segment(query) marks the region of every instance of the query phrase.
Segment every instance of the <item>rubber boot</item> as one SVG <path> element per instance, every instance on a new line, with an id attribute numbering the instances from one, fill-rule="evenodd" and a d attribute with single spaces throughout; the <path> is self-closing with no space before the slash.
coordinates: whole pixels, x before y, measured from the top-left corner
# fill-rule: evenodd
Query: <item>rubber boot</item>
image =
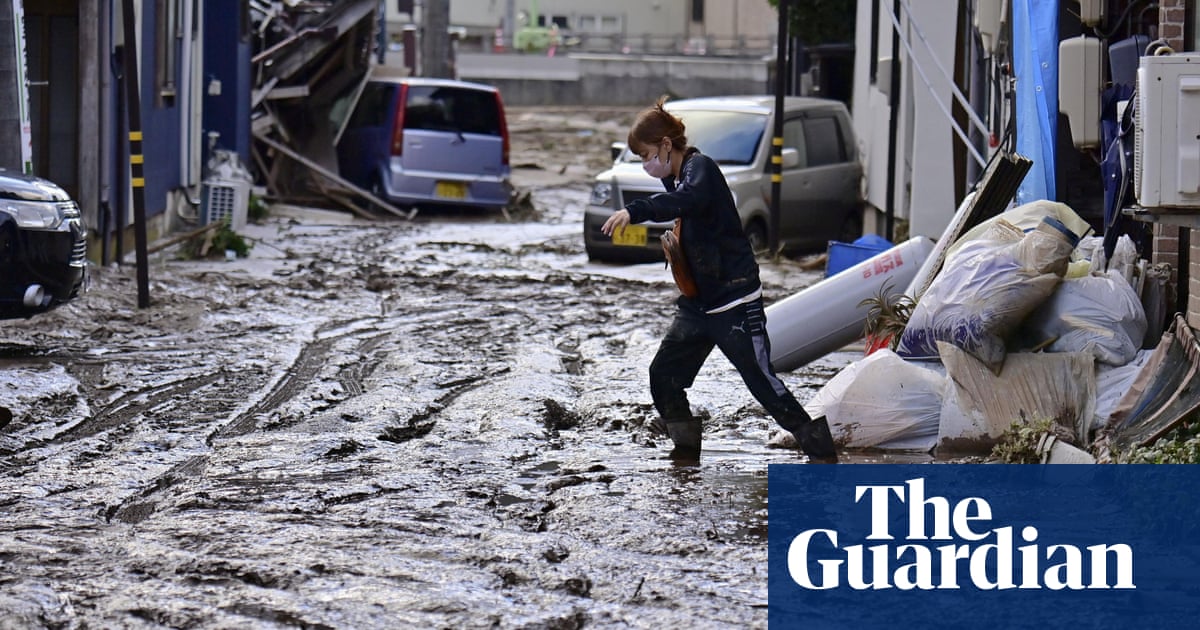
<path id="1" fill-rule="evenodd" d="M 837 451 L 827 421 L 823 416 L 802 424 L 799 428 L 792 431 L 797 443 L 808 457 L 813 460 L 819 460 L 832 463 L 837 462 Z"/>
<path id="2" fill-rule="evenodd" d="M 700 420 L 694 419 L 680 419 L 682 420 L 669 421 L 665 423 L 667 433 L 673 442 L 674 447 L 670 454 L 671 458 L 677 460 L 698 460 L 700 455 L 702 439 L 702 424 Z"/>

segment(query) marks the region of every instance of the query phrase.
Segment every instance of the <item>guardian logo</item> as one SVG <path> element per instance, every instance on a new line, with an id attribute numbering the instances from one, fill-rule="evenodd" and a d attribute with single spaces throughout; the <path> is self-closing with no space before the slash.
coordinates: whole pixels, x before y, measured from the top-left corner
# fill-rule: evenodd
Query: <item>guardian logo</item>
<path id="1" fill-rule="evenodd" d="M 768 625 L 772 628 L 961 628 L 1192 627 L 1200 606 L 1200 470 L 1200 466 L 1060 465 L 1056 466 L 923 464 L 810 466 L 781 464 L 768 467 Z"/>
<path id="2" fill-rule="evenodd" d="M 824 528 L 804 530 L 790 542 L 787 557 L 788 572 L 801 588 L 819 590 L 839 588 L 844 580 L 854 590 L 898 588 L 902 590 L 958 589 L 963 579 L 980 589 L 1090 589 L 1133 588 L 1133 549 L 1127 544 L 1094 544 L 1083 549 L 1071 544 L 1038 545 L 1038 530 L 1033 524 L 1020 527 L 1020 545 L 1016 544 L 1013 525 L 989 528 L 993 520 L 991 505 L 982 497 L 969 497 L 952 504 L 943 496 L 926 497 L 924 478 L 907 480 L 903 485 L 867 485 L 854 487 L 854 502 L 867 502 L 870 509 L 870 530 L 865 540 L 886 542 L 868 545 L 856 544 L 839 547 L 839 531 Z M 906 511 L 907 527 L 900 544 L 889 526 L 890 509 Z M 1110 577 L 1106 568 L 1110 559 L 1115 560 L 1116 574 Z M 1014 581 L 1014 563 L 1020 567 L 1021 582 Z"/>

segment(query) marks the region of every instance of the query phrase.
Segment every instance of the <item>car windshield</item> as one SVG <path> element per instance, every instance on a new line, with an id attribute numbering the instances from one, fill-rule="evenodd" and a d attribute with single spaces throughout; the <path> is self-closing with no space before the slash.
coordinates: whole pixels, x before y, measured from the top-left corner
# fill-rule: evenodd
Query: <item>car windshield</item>
<path id="1" fill-rule="evenodd" d="M 757 152 L 765 131 L 767 120 L 767 115 L 742 112 L 689 110 L 676 113 L 685 124 L 685 131 L 689 144 L 696 147 L 719 164 L 732 165 L 748 165 L 752 163 Z M 631 151 L 626 151 L 627 161 L 640 161 L 640 158 Z"/>
<path id="2" fill-rule="evenodd" d="M 501 124 L 497 98 L 492 92 L 474 89 L 439 86 L 410 86 L 405 109 L 405 128 L 497 135 L 501 135 Z"/>

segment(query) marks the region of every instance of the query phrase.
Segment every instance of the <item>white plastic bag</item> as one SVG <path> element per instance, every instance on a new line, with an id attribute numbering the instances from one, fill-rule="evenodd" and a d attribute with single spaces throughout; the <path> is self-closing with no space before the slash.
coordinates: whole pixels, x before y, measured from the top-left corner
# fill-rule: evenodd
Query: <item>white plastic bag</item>
<path id="1" fill-rule="evenodd" d="M 1030 315 L 1023 326 L 1023 334 L 1030 343 L 1057 337 L 1045 350 L 1052 352 L 1091 352 L 1099 362 L 1114 366 L 1124 365 L 1135 357 L 1142 343 L 1146 328 L 1146 318 L 1140 299 L 1120 272 L 1114 269 L 1106 273 L 1095 273 L 1079 278 L 1069 278 L 1063 281 L 1053 295 Z"/>
<path id="2" fill-rule="evenodd" d="M 813 416 L 825 415 L 836 443 L 847 447 L 929 451 L 936 444 L 945 377 L 937 371 L 905 361 L 889 349 L 882 349 L 846 367 L 829 381 L 806 407 Z"/>
<path id="3" fill-rule="evenodd" d="M 902 335 L 897 351 L 900 356 L 908 358 L 933 359 L 938 357 L 937 341 L 949 342 L 970 353 L 998 374 L 1003 364 L 1007 337 L 1015 332 L 1025 317 L 1053 293 L 1066 271 L 1069 256 L 1078 239 L 1056 219 L 1046 218 L 1031 232 L 1025 233 L 1004 221 L 997 222 L 977 240 L 966 243 L 947 259 L 943 269 L 920 299 Z"/>

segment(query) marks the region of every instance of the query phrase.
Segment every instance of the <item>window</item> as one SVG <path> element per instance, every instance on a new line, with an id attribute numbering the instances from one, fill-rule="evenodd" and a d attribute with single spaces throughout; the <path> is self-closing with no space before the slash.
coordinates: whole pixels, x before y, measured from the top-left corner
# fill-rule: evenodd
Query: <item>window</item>
<path id="1" fill-rule="evenodd" d="M 369 83 L 363 90 L 349 124 L 349 128 L 376 127 L 383 127 L 388 123 L 395 86 L 387 83 Z"/>
<path id="2" fill-rule="evenodd" d="M 783 133 L 783 146 L 785 149 L 790 148 L 797 150 L 799 157 L 799 161 L 796 168 L 806 168 L 806 151 L 803 120 L 799 118 L 793 118 L 784 122 Z"/>
<path id="3" fill-rule="evenodd" d="M 410 86 L 405 111 L 404 125 L 406 129 L 423 129 L 492 135 L 501 136 L 501 122 L 495 94 L 489 91 L 452 87 Z"/>
<path id="4" fill-rule="evenodd" d="M 621 17 L 612 15 L 581 14 L 575 17 L 576 28 L 579 32 L 590 33 L 613 33 L 621 31 Z M 561 29 L 566 29 L 569 25 L 565 20 L 560 22 L 560 18 L 555 17 L 554 22 L 558 24 Z"/>
<path id="5" fill-rule="evenodd" d="M 704 0 L 692 0 L 692 22 L 704 22 Z"/>
<path id="6" fill-rule="evenodd" d="M 846 157 L 837 121 L 832 117 L 819 117 L 805 120 L 804 133 L 806 142 L 807 166 L 814 167 L 840 163 L 846 161 Z"/>
<path id="7" fill-rule="evenodd" d="M 685 124 L 689 143 L 697 147 L 719 164 L 747 165 L 752 163 L 765 134 L 767 117 L 757 114 L 717 111 L 683 111 L 678 113 Z"/>

